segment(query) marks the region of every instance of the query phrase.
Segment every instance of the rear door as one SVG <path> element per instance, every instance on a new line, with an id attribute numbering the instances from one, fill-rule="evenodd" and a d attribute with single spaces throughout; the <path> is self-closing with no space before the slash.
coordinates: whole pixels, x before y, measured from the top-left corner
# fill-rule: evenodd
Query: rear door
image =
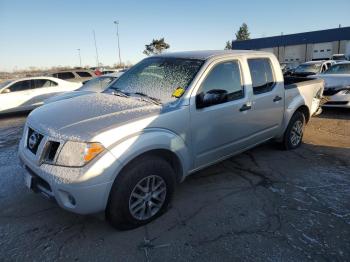
<path id="1" fill-rule="evenodd" d="M 253 93 L 252 100 L 252 108 L 253 112 L 250 119 L 254 122 L 254 141 L 258 143 L 262 141 L 273 137 L 278 134 L 282 123 L 284 112 L 284 83 L 276 81 L 277 77 L 274 73 L 272 62 L 269 57 L 263 57 L 259 58 L 252 58 L 247 60 L 251 77 Z"/>

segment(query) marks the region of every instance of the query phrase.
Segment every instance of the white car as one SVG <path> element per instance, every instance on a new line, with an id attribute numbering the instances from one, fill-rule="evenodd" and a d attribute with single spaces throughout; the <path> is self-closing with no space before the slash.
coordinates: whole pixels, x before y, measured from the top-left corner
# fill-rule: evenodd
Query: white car
<path id="1" fill-rule="evenodd" d="M 78 88 L 83 84 L 70 82 L 56 78 L 50 77 L 31 77 L 15 80 L 10 80 L 0 83 L 0 114 L 5 113 L 10 113 L 24 111 L 28 111 L 33 109 L 38 106 L 42 105 L 44 100 L 59 93 L 68 91 L 72 91 Z"/>
<path id="2" fill-rule="evenodd" d="M 293 76 L 300 77 L 304 77 L 316 75 L 324 72 L 330 68 L 330 67 L 336 63 L 335 61 L 329 60 L 321 60 L 317 61 L 312 61 L 306 62 L 301 64 L 292 71 L 291 75 Z"/>
<path id="3" fill-rule="evenodd" d="M 120 77 L 123 73 L 119 72 L 115 72 L 117 73 L 113 73 L 100 76 L 92 79 L 84 83 L 81 87 L 74 91 L 61 94 L 51 97 L 45 100 L 44 103 L 45 104 L 75 97 L 89 94 L 94 93 L 98 93 L 102 92 L 115 80 Z"/>
<path id="4" fill-rule="evenodd" d="M 318 74 L 316 77 L 325 81 L 325 87 L 323 95 L 327 97 L 327 102 L 322 106 L 329 107 L 341 107 L 350 108 L 350 62 L 348 61 L 346 62 L 340 62 L 334 65 L 329 69 L 322 74 Z"/>

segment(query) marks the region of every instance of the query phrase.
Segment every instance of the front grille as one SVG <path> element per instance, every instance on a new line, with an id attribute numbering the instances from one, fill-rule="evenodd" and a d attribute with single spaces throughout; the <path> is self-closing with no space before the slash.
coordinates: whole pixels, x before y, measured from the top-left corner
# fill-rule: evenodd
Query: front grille
<path id="1" fill-rule="evenodd" d="M 43 160 L 49 162 L 53 162 L 57 153 L 57 151 L 60 145 L 60 143 L 55 141 L 48 141 L 46 145 L 46 149 L 45 150 Z"/>
<path id="2" fill-rule="evenodd" d="M 27 144 L 27 148 L 34 154 L 36 154 L 38 150 L 38 148 L 43 138 L 43 135 L 40 134 L 34 130 L 30 128 L 28 128 Z"/>

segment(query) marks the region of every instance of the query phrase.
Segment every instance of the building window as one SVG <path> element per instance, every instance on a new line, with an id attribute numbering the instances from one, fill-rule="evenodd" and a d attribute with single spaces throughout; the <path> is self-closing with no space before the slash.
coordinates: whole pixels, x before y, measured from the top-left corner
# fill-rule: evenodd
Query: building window
<path id="1" fill-rule="evenodd" d="M 320 50 L 320 52 L 324 52 L 324 50 Z"/>
<path id="2" fill-rule="evenodd" d="M 330 52 L 331 50 L 332 49 L 327 49 L 327 52 Z"/>
<path id="3" fill-rule="evenodd" d="M 285 61 L 288 61 L 288 59 L 285 59 Z"/>
<path id="4" fill-rule="evenodd" d="M 318 51 L 319 50 L 314 50 L 314 53 L 317 53 Z"/>

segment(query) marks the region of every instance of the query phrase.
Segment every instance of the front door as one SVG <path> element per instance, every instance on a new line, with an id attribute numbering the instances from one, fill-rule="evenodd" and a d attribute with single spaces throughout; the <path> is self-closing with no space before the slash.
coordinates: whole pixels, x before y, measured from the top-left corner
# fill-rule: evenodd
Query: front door
<path id="1" fill-rule="evenodd" d="M 6 92 L 5 94 L 3 89 L 3 93 L 0 94 L 0 112 L 13 112 L 17 111 L 26 110 L 28 109 L 28 104 L 32 96 L 32 94 L 34 87 L 31 80 L 23 80 L 21 81 L 16 82 L 7 88 L 7 94 Z"/>
<path id="2" fill-rule="evenodd" d="M 212 66 L 208 74 L 200 85 L 195 97 L 191 97 L 191 134 L 192 138 L 194 159 L 195 159 L 194 167 L 197 168 L 204 166 L 219 160 L 240 150 L 249 144 L 248 138 L 250 134 L 251 114 L 249 98 L 242 82 L 241 68 L 239 60 L 230 60 L 232 61 L 219 62 Z M 214 94 L 226 94 L 223 99 L 215 100 L 206 104 L 199 105 L 199 95 L 205 102 L 205 97 L 209 97 Z"/>

